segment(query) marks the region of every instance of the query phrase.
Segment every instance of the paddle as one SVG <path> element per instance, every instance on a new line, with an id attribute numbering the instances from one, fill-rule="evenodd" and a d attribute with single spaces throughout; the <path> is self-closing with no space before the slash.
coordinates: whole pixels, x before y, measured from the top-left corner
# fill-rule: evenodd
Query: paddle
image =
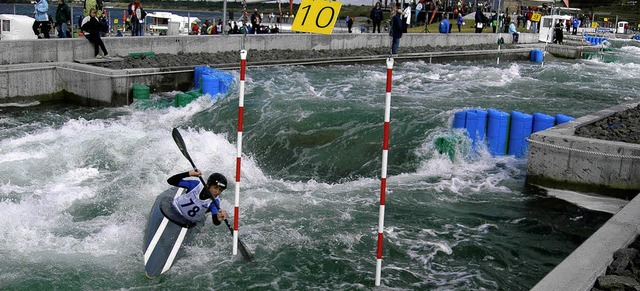
<path id="1" fill-rule="evenodd" d="M 183 139 L 177 128 L 173 128 L 172 133 L 173 138 L 176 144 L 182 153 L 187 159 L 191 164 L 194 169 L 197 169 L 187 150 Z M 253 256 L 244 243 L 238 238 L 238 243 L 240 251 L 245 260 L 249 262 L 253 261 Z M 225 217 L 224 221 L 233 236 L 233 230 L 229 223 Z M 220 207 L 214 197 L 213 199 L 213 203 L 220 212 Z M 207 185 L 206 184 L 202 177 L 200 176 L 198 177 L 203 185 Z M 204 188 L 209 195 L 209 196 L 213 197 L 209 191 L 208 187 L 205 186 Z"/>

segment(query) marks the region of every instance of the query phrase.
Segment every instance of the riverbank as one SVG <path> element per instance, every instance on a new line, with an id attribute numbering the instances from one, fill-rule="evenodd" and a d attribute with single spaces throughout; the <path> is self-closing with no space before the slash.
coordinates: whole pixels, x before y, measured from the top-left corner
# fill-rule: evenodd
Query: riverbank
<path id="1" fill-rule="evenodd" d="M 141 55 L 137 56 L 126 56 L 123 61 L 95 63 L 92 65 L 113 69 L 154 68 L 166 68 L 191 67 L 204 64 L 225 66 L 237 66 L 239 62 L 239 54 L 236 50 L 213 53 L 199 53 L 159 54 L 152 56 Z M 390 54 L 388 47 L 370 47 L 364 48 L 333 50 L 293 50 L 289 49 L 279 50 L 251 50 L 247 60 L 252 63 L 262 63 L 269 62 L 292 63 L 313 60 L 324 60 L 372 56 L 382 56 Z M 472 51 L 495 50 L 497 45 L 491 44 L 478 44 L 474 45 L 439 47 L 430 46 L 410 47 L 402 47 L 398 50 L 400 55 L 434 52 L 453 52 Z M 515 49 L 518 45 L 512 44 L 505 44 L 501 49 Z"/>

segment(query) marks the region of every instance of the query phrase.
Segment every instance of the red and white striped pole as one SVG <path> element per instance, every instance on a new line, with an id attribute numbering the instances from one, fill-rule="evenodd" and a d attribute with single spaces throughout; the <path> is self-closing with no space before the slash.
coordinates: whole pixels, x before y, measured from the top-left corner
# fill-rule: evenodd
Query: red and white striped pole
<path id="1" fill-rule="evenodd" d="M 244 101 L 245 81 L 246 63 L 247 51 L 241 49 L 240 54 L 241 59 L 240 74 L 239 95 L 238 112 L 237 147 L 236 166 L 235 203 L 234 212 L 233 242 L 232 254 L 237 256 L 238 246 L 239 211 L 240 182 L 241 170 L 242 140 Z"/>
<path id="2" fill-rule="evenodd" d="M 383 141 L 382 160 L 380 198 L 378 234 L 376 271 L 375 278 L 375 286 L 379 286 L 381 279 L 382 257 L 383 241 L 384 221 L 386 190 L 387 166 L 388 157 L 389 135 L 390 122 L 391 100 L 392 76 L 393 66 L 394 62 L 393 58 L 387 58 L 387 68 L 386 97 L 384 120 Z"/>

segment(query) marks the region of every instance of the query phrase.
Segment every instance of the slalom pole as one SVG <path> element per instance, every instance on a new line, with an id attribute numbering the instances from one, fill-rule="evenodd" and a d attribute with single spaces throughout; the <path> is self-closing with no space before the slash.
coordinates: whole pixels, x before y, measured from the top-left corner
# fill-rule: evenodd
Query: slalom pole
<path id="1" fill-rule="evenodd" d="M 233 235 L 233 243 L 232 254 L 237 256 L 238 246 L 239 211 L 240 182 L 241 172 L 241 164 L 243 128 L 244 95 L 245 87 L 245 81 L 246 63 L 247 51 L 243 49 L 240 52 L 241 61 L 240 74 L 239 95 L 238 108 L 238 118 L 237 141 L 236 171 L 235 198 L 234 216 Z"/>
<path id="2" fill-rule="evenodd" d="M 381 171 L 381 177 L 379 217 L 377 251 L 377 255 L 375 279 L 375 286 L 380 286 L 381 276 L 382 258 L 384 222 L 386 191 L 387 166 L 388 156 L 389 134 L 390 122 L 391 100 L 392 75 L 394 59 L 390 57 L 386 59 L 387 69 L 386 95 L 385 106 L 383 136 L 382 164 Z"/>

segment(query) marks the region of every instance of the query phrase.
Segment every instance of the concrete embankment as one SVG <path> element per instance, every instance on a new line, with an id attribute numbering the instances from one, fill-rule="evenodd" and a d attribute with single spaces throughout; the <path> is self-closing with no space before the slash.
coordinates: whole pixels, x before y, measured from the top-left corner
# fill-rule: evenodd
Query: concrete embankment
<path id="1" fill-rule="evenodd" d="M 193 36 L 157 36 L 135 37 L 112 37 L 103 39 L 108 50 L 111 55 L 125 56 L 131 53 L 142 52 L 149 52 L 173 54 L 186 53 L 212 53 L 228 51 L 238 51 L 242 49 L 253 50 L 340 50 L 360 48 L 383 47 L 390 47 L 390 37 L 385 34 L 341 34 L 327 35 L 305 34 L 265 34 L 261 35 Z M 87 59 L 93 57 L 93 48 L 84 37 L 74 39 L 52 39 L 30 40 L 0 41 L 0 51 L 6 52 L 0 55 L 0 64 L 64 62 L 72 62 L 77 59 Z M 427 46 L 438 47 L 464 46 L 480 44 L 497 44 L 498 37 L 503 36 L 506 43 L 511 43 L 511 37 L 506 34 L 476 34 L 472 33 L 446 34 L 427 33 L 421 34 L 409 33 L 402 36 L 401 47 L 414 47 Z M 520 44 L 537 43 L 537 34 L 523 34 L 520 38 Z"/>
<path id="2" fill-rule="evenodd" d="M 576 129 L 603 119 L 616 113 L 638 106 L 639 103 L 630 103 L 612 107 L 577 119 L 531 135 L 528 160 L 527 182 L 545 187 L 556 188 L 566 188 L 589 192 L 599 192 L 606 195 L 629 199 L 636 195 L 640 190 L 640 144 L 613 141 L 577 136 L 575 133 Z"/>
<path id="3" fill-rule="evenodd" d="M 632 243 L 640 233 L 640 190 L 640 144 L 600 139 L 575 135 L 576 130 L 606 119 L 615 114 L 637 108 L 640 103 L 635 102 L 612 107 L 531 135 L 530 140 L 527 177 L 527 182 L 551 188 L 575 189 L 590 192 L 596 191 L 605 195 L 629 199 L 635 196 L 630 202 L 532 288 L 535 291 L 562 290 L 591 290 L 599 276 L 603 276 L 614 259 L 614 253 Z M 630 119 L 625 122 L 637 123 L 637 119 Z M 628 128 L 632 128 L 634 124 L 629 124 Z M 640 286 L 637 281 L 635 285 Z"/>
<path id="4" fill-rule="evenodd" d="M 533 291 L 582 291 L 591 290 L 597 278 L 605 273 L 607 267 L 613 260 L 613 253 L 621 248 L 627 247 L 640 233 L 640 195 L 638 195 L 621 210 L 610 219 L 599 229 L 531 289 Z"/>
<path id="5" fill-rule="evenodd" d="M 137 83 L 147 85 L 158 91 L 187 90 L 192 82 L 192 66 L 165 68 L 130 68 L 115 70 L 77 63 L 73 60 L 92 58 L 93 49 L 85 38 L 12 41 L 0 41 L 0 50 L 5 51 L 0 57 L 0 85 L 0 102 L 5 103 L 28 101 L 50 101 L 66 99 L 70 101 L 89 105 L 120 106 L 129 104 L 132 84 Z M 275 35 L 181 36 L 168 37 L 164 36 L 105 38 L 105 43 L 112 56 L 123 56 L 138 52 L 150 52 L 173 55 L 195 53 L 213 53 L 237 51 L 244 48 L 250 51 L 281 50 L 311 52 L 321 50 L 341 51 L 360 48 L 380 48 L 389 46 L 389 36 L 382 34 L 338 34 L 329 36 L 305 34 L 279 34 Z M 469 52 L 455 51 L 450 48 L 476 45 L 497 44 L 498 34 L 458 34 L 454 35 L 432 34 L 406 34 L 403 38 L 402 47 L 407 48 L 424 46 L 441 47 L 437 52 L 398 55 L 397 59 L 468 58 L 478 58 L 484 55 L 497 55 L 495 50 Z M 383 61 L 388 55 L 366 55 L 360 56 L 298 60 L 295 64 L 349 63 L 360 61 Z M 262 62 L 249 58 L 248 65 L 263 65 L 284 64 L 291 62 L 291 57 L 269 62 Z M 514 55 L 525 58 L 530 49 L 502 50 L 505 58 Z M 231 59 L 224 64 L 207 64 L 224 69 L 236 69 L 240 61 Z M 537 40 L 535 34 L 524 34 L 520 41 L 533 43 Z"/>

